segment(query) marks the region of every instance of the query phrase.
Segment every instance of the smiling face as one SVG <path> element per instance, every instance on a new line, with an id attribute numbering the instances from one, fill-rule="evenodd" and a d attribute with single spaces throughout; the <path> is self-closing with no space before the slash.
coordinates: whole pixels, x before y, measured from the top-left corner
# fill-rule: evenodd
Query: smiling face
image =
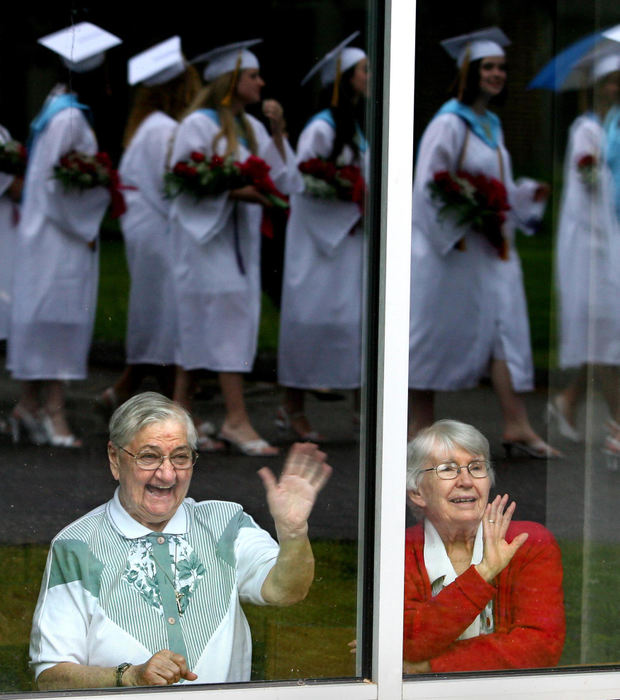
<path id="1" fill-rule="evenodd" d="M 265 84 L 261 76 L 258 68 L 249 68 L 241 71 L 236 88 L 236 97 L 243 106 L 254 104 L 260 101 L 261 97 L 261 91 Z"/>
<path id="2" fill-rule="evenodd" d="M 133 458 L 111 442 L 107 444 L 110 467 L 113 476 L 120 484 L 119 498 L 124 508 L 133 518 L 146 527 L 154 531 L 161 531 L 172 517 L 187 494 L 192 475 L 193 469 L 175 470 L 166 458 L 161 467 L 154 471 L 146 471 L 138 468 Z M 180 422 L 170 419 L 161 422 L 150 424 L 143 428 L 124 448 L 135 455 L 147 450 L 168 456 L 182 448 L 190 449 L 185 428 Z"/>
<path id="3" fill-rule="evenodd" d="M 425 472 L 420 481 L 417 492 L 409 491 L 408 496 L 414 504 L 423 510 L 424 514 L 442 536 L 465 531 L 474 531 L 482 519 L 488 500 L 491 483 L 488 477 L 480 479 L 472 478 L 467 469 L 462 469 L 456 479 L 448 480 L 440 479 L 434 471 Z M 431 468 L 445 462 L 453 462 L 459 465 L 466 465 L 476 459 L 484 459 L 483 455 L 472 454 L 458 447 L 455 447 L 449 451 L 439 450 L 433 454 L 426 467 Z"/>
<path id="4" fill-rule="evenodd" d="M 369 97 L 369 80 L 368 59 L 364 58 L 355 65 L 350 81 L 351 86 L 355 94 L 362 97 Z"/>
<path id="5" fill-rule="evenodd" d="M 489 98 L 495 97 L 501 93 L 505 86 L 507 74 L 506 71 L 506 61 L 504 56 L 497 56 L 495 57 L 486 57 L 481 60 L 480 67 L 480 75 L 479 88 L 481 93 Z"/>

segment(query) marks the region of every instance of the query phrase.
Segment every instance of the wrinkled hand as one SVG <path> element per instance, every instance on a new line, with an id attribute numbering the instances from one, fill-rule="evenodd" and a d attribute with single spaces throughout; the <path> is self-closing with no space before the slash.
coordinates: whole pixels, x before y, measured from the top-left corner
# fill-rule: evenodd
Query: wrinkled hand
<path id="1" fill-rule="evenodd" d="M 269 121 L 270 130 L 273 135 L 281 135 L 285 132 L 286 126 L 283 113 L 283 109 L 280 103 L 272 99 L 265 99 L 262 104 L 262 110 L 264 115 Z"/>
<path id="2" fill-rule="evenodd" d="M 279 481 L 267 466 L 257 471 L 265 488 L 270 513 L 273 518 L 280 542 L 284 538 L 294 538 L 307 533 L 307 521 L 319 493 L 331 475 L 333 469 L 325 462 L 326 454 L 319 450 L 317 445 L 310 443 L 295 443 L 289 452 Z"/>
<path id="3" fill-rule="evenodd" d="M 270 208 L 272 205 L 270 201 L 256 189 L 255 185 L 246 185 L 246 186 L 229 191 L 228 195 L 229 199 L 253 203 L 257 203 Z"/>
<path id="4" fill-rule="evenodd" d="M 483 527 L 484 549 L 483 558 L 476 568 L 481 577 L 490 583 L 509 563 L 517 551 L 528 537 L 528 533 L 522 533 L 516 536 L 510 544 L 504 539 L 516 506 L 514 501 L 506 508 L 509 498 L 507 493 L 502 498 L 498 495 L 491 503 L 487 504 L 483 518 Z"/>
<path id="5" fill-rule="evenodd" d="M 181 678 L 191 681 L 195 680 L 199 677 L 189 670 L 184 657 L 166 649 L 156 653 L 144 664 L 132 666 L 123 674 L 123 684 L 137 686 L 166 685 L 177 683 Z"/>
<path id="6" fill-rule="evenodd" d="M 432 669 L 428 660 L 417 662 L 411 662 L 404 660 L 403 663 L 403 674 L 409 674 L 430 673 Z"/>

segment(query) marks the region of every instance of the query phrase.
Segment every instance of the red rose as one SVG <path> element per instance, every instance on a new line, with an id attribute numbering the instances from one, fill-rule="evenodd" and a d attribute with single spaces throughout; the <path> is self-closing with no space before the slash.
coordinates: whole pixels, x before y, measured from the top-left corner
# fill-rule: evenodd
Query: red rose
<path id="1" fill-rule="evenodd" d="M 111 168 L 112 164 L 111 160 L 109 156 L 106 152 L 100 152 L 95 155 L 95 160 L 103 166 L 107 168 Z"/>
<path id="2" fill-rule="evenodd" d="M 588 168 L 592 168 L 596 166 L 597 162 L 596 157 L 590 154 L 587 154 L 580 157 L 577 162 L 577 167 L 580 169 Z"/>
<path id="3" fill-rule="evenodd" d="M 357 182 L 361 176 L 360 169 L 355 166 L 349 165 L 347 166 L 343 166 L 338 169 L 338 174 L 340 178 L 348 182 L 353 186 Z"/>
<path id="4" fill-rule="evenodd" d="M 191 160 L 195 162 L 196 163 L 200 163 L 204 161 L 205 157 L 204 153 L 197 151 L 192 151 L 190 155 Z"/>
<path id="5" fill-rule="evenodd" d="M 213 168 L 218 168 L 223 166 L 225 161 L 223 160 L 225 159 L 218 155 L 213 155 L 210 162 L 210 167 Z"/>
<path id="6" fill-rule="evenodd" d="M 251 178 L 253 181 L 262 179 L 266 177 L 271 168 L 264 160 L 251 154 L 245 162 L 239 164 L 242 175 Z"/>

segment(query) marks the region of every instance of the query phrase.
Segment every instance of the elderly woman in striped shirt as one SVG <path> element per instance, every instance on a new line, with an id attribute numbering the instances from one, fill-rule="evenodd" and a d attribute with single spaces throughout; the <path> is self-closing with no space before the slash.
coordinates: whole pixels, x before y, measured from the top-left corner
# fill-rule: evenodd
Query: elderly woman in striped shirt
<path id="1" fill-rule="evenodd" d="M 112 499 L 63 529 L 52 542 L 31 633 L 31 661 L 40 689 L 165 685 L 181 682 L 226 682 L 250 680 L 251 636 L 240 602 L 284 606 L 303 600 L 308 591 L 314 574 L 314 560 L 307 534 L 307 521 L 318 493 L 332 473 L 323 453 L 310 443 L 293 445 L 279 480 L 266 467 L 259 471 L 278 538 L 278 544 L 236 503 L 220 501 L 195 501 L 187 496 L 196 457 L 196 430 L 189 414 L 179 405 L 158 394 L 151 392 L 136 395 L 116 410 L 111 419 L 108 455 L 112 476 L 120 483 Z"/>

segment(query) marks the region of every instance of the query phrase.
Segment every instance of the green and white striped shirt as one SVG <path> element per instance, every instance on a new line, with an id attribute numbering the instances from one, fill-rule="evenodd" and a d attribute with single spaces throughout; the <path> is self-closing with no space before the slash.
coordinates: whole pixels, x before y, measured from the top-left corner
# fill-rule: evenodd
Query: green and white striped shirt
<path id="1" fill-rule="evenodd" d="M 186 499 L 161 533 L 153 532 L 133 519 L 123 508 L 116 492 L 113 499 L 64 528 L 52 541 L 33 624 L 30 649 L 31 663 L 36 675 L 62 661 L 110 667 L 126 661 L 139 665 L 163 648 L 185 655 L 190 669 L 198 675 L 197 684 L 249 680 L 251 663 L 251 635 L 239 601 L 264 604 L 260 589 L 279 552 L 277 543 L 246 514 L 238 503 Z"/>

